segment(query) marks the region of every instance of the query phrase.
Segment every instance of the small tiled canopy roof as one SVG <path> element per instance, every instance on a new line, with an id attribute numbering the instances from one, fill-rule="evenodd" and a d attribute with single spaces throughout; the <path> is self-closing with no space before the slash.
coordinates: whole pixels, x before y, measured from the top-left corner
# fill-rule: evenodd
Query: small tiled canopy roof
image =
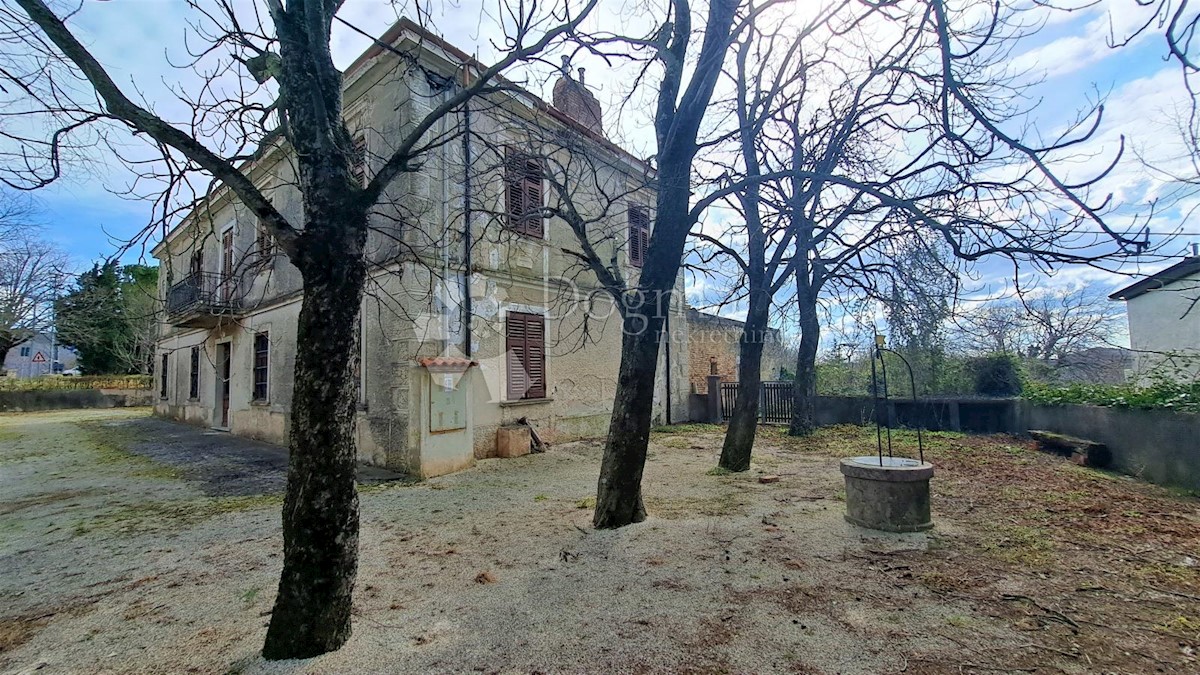
<path id="1" fill-rule="evenodd" d="M 470 367 L 478 365 L 477 362 L 467 358 L 443 356 L 422 358 L 418 360 L 419 365 L 433 371 L 464 371 Z"/>

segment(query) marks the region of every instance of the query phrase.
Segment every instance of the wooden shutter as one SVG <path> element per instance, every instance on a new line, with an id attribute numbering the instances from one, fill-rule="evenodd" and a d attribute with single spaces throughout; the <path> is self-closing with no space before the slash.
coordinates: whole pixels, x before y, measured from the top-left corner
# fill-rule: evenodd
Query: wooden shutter
<path id="1" fill-rule="evenodd" d="M 544 232 L 541 211 L 543 204 L 542 184 L 543 180 L 542 168 L 538 161 L 524 155 L 506 146 L 504 159 L 505 173 L 505 208 L 508 227 L 520 233 L 539 238 L 544 237 Z"/>
<path id="2" fill-rule="evenodd" d="M 642 267 L 644 263 L 649 240 L 649 215 L 645 207 L 639 206 L 630 206 L 628 211 L 629 231 L 629 240 L 630 262 L 632 266 Z"/>
<path id="3" fill-rule="evenodd" d="M 352 182 L 361 187 L 366 187 L 366 162 L 367 146 L 365 136 L 360 133 L 354 135 L 353 140 L 350 171 Z"/>
<path id="4" fill-rule="evenodd" d="M 507 400 L 546 398 L 545 376 L 545 355 L 544 318 L 539 315 L 515 312 L 511 312 L 507 315 L 506 326 L 506 350 Z"/>
<path id="5" fill-rule="evenodd" d="M 505 191 L 507 222 L 509 228 L 519 231 L 523 230 L 523 218 L 525 210 L 525 193 L 521 173 L 521 165 L 513 149 L 505 147 Z"/>
<path id="6" fill-rule="evenodd" d="M 542 190 L 543 180 L 541 164 L 534 159 L 526 159 L 524 163 L 523 178 L 523 187 L 525 195 L 525 201 L 524 234 L 539 238 L 543 238 L 543 222 L 541 210 L 544 204 Z"/>

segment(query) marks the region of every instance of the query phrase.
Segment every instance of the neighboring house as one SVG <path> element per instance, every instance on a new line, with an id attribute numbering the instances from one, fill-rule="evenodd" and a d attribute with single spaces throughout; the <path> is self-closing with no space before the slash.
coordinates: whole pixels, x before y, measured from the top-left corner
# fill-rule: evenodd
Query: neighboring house
<path id="1" fill-rule="evenodd" d="M 77 354 L 70 348 L 54 344 L 53 337 L 48 334 L 38 334 L 32 338 L 10 349 L 3 362 L 3 373 L 8 377 L 26 378 L 37 377 L 58 373 L 75 368 L 78 360 Z"/>
<path id="2" fill-rule="evenodd" d="M 1125 300 L 1131 346 L 1134 356 L 1130 382 L 1146 385 L 1156 379 L 1164 378 L 1177 381 L 1194 381 L 1200 373 L 1200 256 L 1191 256 L 1174 265 L 1111 294 L 1110 300 Z"/>
<path id="3" fill-rule="evenodd" d="M 548 441 L 603 435 L 609 422 L 621 350 L 621 321 L 610 300 L 579 272 L 578 244 L 565 222 L 516 215 L 552 197 L 537 162 L 524 160 L 518 149 L 533 141 L 513 119 L 584 149 L 594 171 L 585 178 L 592 184 L 630 185 L 618 207 L 600 210 L 594 226 L 610 233 L 597 246 L 604 260 L 618 260 L 625 278 L 635 281 L 653 221 L 654 194 L 643 187 L 650 168 L 602 137 L 599 103 L 564 69 L 550 105 L 528 93 L 499 93 L 432 131 L 451 134 L 451 125 L 470 126 L 469 142 L 442 143 L 417 172 L 400 176 L 373 214 L 367 246 L 371 267 L 361 314 L 357 447 L 362 460 L 425 477 L 458 470 L 495 453 L 496 429 L 526 417 Z M 160 289 L 166 308 L 157 355 L 158 414 L 277 443 L 287 442 L 301 285 L 300 276 L 244 207 L 222 189 L 181 223 L 153 251 L 161 263 Z M 390 28 L 380 40 L 412 55 L 424 72 L 377 46 L 366 51 L 344 73 L 346 120 L 362 153 L 354 171 L 367 181 L 403 130 L 432 107 L 470 57 L 406 19 Z M 687 416 L 687 349 L 661 350 L 653 417 L 659 422 L 684 421 Z M 286 217 L 299 223 L 301 206 L 285 150 L 276 145 L 247 171 Z M 671 343 L 686 345 L 688 324 L 678 306 L 669 317 Z"/>
<path id="4" fill-rule="evenodd" d="M 714 372 L 721 377 L 722 382 L 738 382 L 738 365 L 740 361 L 740 342 L 744 326 L 743 322 L 707 313 L 694 309 L 687 309 L 689 381 L 692 393 L 707 393 L 707 377 Z M 765 341 L 760 372 L 763 381 L 779 380 L 786 365 L 783 346 L 778 329 L 769 328 L 763 337 Z"/>

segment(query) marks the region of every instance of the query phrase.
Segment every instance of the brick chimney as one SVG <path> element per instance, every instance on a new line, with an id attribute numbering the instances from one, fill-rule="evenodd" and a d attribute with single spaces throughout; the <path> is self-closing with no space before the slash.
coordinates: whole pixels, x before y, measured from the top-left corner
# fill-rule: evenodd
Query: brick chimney
<path id="1" fill-rule="evenodd" d="M 589 129 L 603 136 L 602 110 L 597 98 L 585 87 L 583 67 L 578 69 L 579 80 L 570 77 L 569 57 L 563 56 L 561 74 L 553 88 L 552 102 L 554 107 Z"/>

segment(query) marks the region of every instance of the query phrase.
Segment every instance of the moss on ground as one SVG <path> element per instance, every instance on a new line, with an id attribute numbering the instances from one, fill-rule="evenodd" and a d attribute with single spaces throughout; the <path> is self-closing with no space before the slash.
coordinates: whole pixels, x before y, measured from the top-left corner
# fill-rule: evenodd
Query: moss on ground
<path id="1" fill-rule="evenodd" d="M 139 438 L 132 430 L 121 426 L 94 421 L 81 421 L 76 424 L 84 430 L 89 442 L 88 446 L 81 448 L 93 455 L 94 463 L 102 465 L 115 465 L 125 470 L 130 477 L 157 479 L 177 479 L 182 477 L 181 472 L 176 468 L 130 451 L 129 446 Z"/>
<path id="2" fill-rule="evenodd" d="M 226 514 L 282 505 L 283 496 L 279 494 L 258 495 L 161 501 L 157 500 L 118 506 L 111 511 L 82 520 L 76 524 L 74 531 L 77 536 L 100 532 L 115 534 L 131 534 L 180 528 L 192 525 Z"/>

